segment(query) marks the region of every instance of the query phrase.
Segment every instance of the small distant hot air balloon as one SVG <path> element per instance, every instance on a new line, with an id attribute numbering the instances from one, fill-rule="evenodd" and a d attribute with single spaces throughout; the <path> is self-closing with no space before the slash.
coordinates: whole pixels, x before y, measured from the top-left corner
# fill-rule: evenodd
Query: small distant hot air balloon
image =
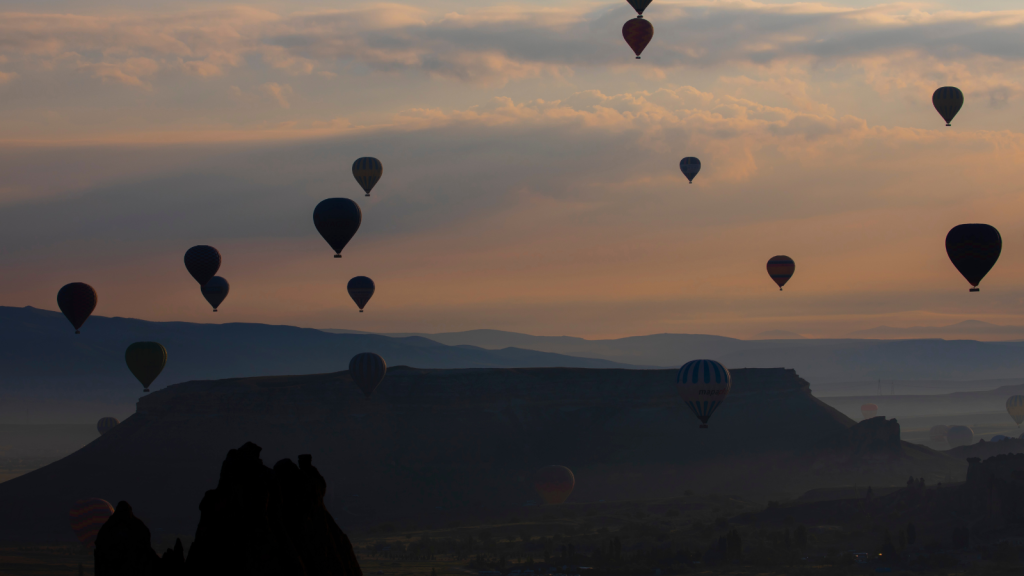
<path id="1" fill-rule="evenodd" d="M 110 417 L 102 417 L 97 423 L 97 428 L 98 432 L 102 435 L 110 431 L 114 427 L 120 423 L 116 418 Z"/>
<path id="2" fill-rule="evenodd" d="M 960 446 L 969 445 L 973 443 L 973 430 L 966 426 L 951 426 L 948 431 L 947 436 L 947 440 L 950 447 L 953 448 Z"/>
<path id="3" fill-rule="evenodd" d="M 929 439 L 936 442 L 945 441 L 947 438 L 948 433 L 951 426 L 945 425 L 937 425 L 932 427 L 929 431 Z"/>
<path id="4" fill-rule="evenodd" d="M 96 291 L 87 284 L 76 282 L 63 286 L 59 291 L 57 297 L 58 307 L 75 328 L 75 333 L 80 334 L 80 328 L 91 314 L 97 305 L 98 299 Z"/>
<path id="5" fill-rule="evenodd" d="M 968 281 L 972 286 L 970 293 L 979 291 L 978 285 L 983 278 L 991 269 L 998 259 L 1001 252 L 1001 236 L 995 228 L 986 224 L 961 224 L 951 229 L 947 235 L 945 243 L 948 256 L 956 268 Z"/>
<path id="6" fill-rule="evenodd" d="M 642 18 L 642 15 L 644 11 L 650 4 L 652 0 L 627 0 L 628 2 L 634 9 L 638 13 L 638 17 Z"/>
<path id="7" fill-rule="evenodd" d="M 382 175 L 382 164 L 378 159 L 370 157 L 363 157 L 358 159 L 353 163 L 352 170 L 354 177 L 363 189 L 367 197 L 370 196 L 370 192 Z"/>
<path id="8" fill-rule="evenodd" d="M 1024 395 L 1015 395 L 1008 398 L 1006 402 L 1006 410 L 1019 427 L 1024 420 Z"/>
<path id="9" fill-rule="evenodd" d="M 100 529 L 113 513 L 114 509 L 107 501 L 97 498 L 79 500 L 69 512 L 71 527 L 80 542 L 87 547 L 93 546 Z"/>
<path id="10" fill-rule="evenodd" d="M 184 262 L 188 271 L 198 283 L 202 286 L 211 280 L 218 271 L 221 265 L 221 256 L 218 250 L 212 246 L 202 245 L 197 245 L 186 251 L 184 258 Z"/>
<path id="11" fill-rule="evenodd" d="M 877 417 L 878 407 L 876 404 L 870 403 L 872 404 L 865 404 L 861 406 L 862 415 L 865 420 Z"/>
<path id="12" fill-rule="evenodd" d="M 767 264 L 767 270 L 771 278 L 779 287 L 781 292 L 783 287 L 792 276 L 795 270 L 795 262 L 787 256 L 781 255 L 770 258 Z"/>
<path id="13" fill-rule="evenodd" d="M 156 379 L 166 365 L 167 355 L 166 349 L 161 344 L 154 342 L 135 342 L 126 349 L 125 358 L 129 369 L 144 387 L 144 392 L 149 392 L 149 386 Z"/>
<path id="14" fill-rule="evenodd" d="M 214 276 L 205 284 L 201 288 L 201 292 L 204 297 L 213 308 L 213 312 L 217 312 L 217 309 L 227 296 L 230 288 L 229 283 L 223 278 L 219 276 Z"/>
<path id="15" fill-rule="evenodd" d="M 933 94 L 932 100 L 935 108 L 946 122 L 946 126 L 951 126 L 951 122 L 962 106 L 964 102 L 963 94 L 957 87 L 940 87 Z"/>
<path id="16" fill-rule="evenodd" d="M 640 55 L 652 39 L 653 35 L 653 27 L 650 22 L 640 17 L 629 20 L 622 26 L 622 35 L 627 43 L 636 55 L 636 59 L 640 59 Z"/>
<path id="17" fill-rule="evenodd" d="M 313 217 L 315 226 L 318 231 L 336 253 L 335 258 L 341 258 L 340 253 L 357 231 L 361 223 L 361 211 L 358 205 L 350 199 L 344 198 L 331 198 L 321 201 L 315 208 Z"/>
<path id="18" fill-rule="evenodd" d="M 350 296 L 357 305 L 359 310 L 361 314 L 364 307 L 373 295 L 375 291 L 375 285 L 371 278 L 363 276 L 358 276 L 351 279 L 347 285 L 347 289 Z"/>
<path id="19" fill-rule="evenodd" d="M 689 183 L 692 184 L 693 179 L 698 173 L 701 167 L 701 164 L 698 158 L 694 157 L 685 157 L 680 162 L 679 166 L 684 176 L 688 178 Z"/>
<path id="20" fill-rule="evenodd" d="M 385 376 L 387 367 L 386 363 L 382 357 L 373 353 L 359 353 L 350 360 L 349 369 L 350 376 L 357 385 L 364 393 L 368 399 Z"/>
<path id="21" fill-rule="evenodd" d="M 534 475 L 534 487 L 546 504 L 551 505 L 561 504 L 568 498 L 574 488 L 575 482 L 573 472 L 564 466 L 553 465 L 542 468 Z"/>
<path id="22" fill-rule="evenodd" d="M 724 401 L 730 392 L 731 388 L 731 376 L 728 370 L 717 361 L 703 359 L 690 361 L 682 366 L 677 374 L 677 388 L 684 402 L 693 412 L 701 422 L 700 428 L 708 428 L 707 422 L 713 413 Z"/>

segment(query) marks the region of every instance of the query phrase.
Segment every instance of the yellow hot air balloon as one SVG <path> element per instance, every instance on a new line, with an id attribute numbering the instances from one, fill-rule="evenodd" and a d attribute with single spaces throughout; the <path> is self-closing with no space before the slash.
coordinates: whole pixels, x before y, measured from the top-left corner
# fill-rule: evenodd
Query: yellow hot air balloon
<path id="1" fill-rule="evenodd" d="M 1013 395 L 1006 402 L 1006 409 L 1009 414 L 1018 425 L 1018 428 L 1024 421 L 1024 395 Z"/>

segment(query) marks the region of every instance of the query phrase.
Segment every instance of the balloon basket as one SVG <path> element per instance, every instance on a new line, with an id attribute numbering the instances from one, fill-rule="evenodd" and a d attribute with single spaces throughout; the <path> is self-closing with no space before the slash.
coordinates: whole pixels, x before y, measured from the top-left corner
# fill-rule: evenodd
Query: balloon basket
<path id="1" fill-rule="evenodd" d="M 369 197 L 370 195 L 370 193 L 366 193 L 365 196 L 365 197 Z"/>
<path id="2" fill-rule="evenodd" d="M 951 127 L 951 123 L 949 123 L 947 122 L 946 126 L 949 127 Z"/>
<path id="3" fill-rule="evenodd" d="M 641 57 L 640 56 L 636 56 L 636 59 L 641 59 Z"/>
<path id="4" fill-rule="evenodd" d="M 333 257 L 336 258 L 340 258 L 343 257 L 339 254 L 337 254 Z"/>
<path id="5" fill-rule="evenodd" d="M 708 427 L 708 425 L 706 424 L 702 424 L 698 427 L 701 429 L 707 429 Z"/>
<path id="6" fill-rule="evenodd" d="M 216 312 L 218 311 L 216 308 L 211 311 Z"/>
<path id="7" fill-rule="evenodd" d="M 81 331 L 77 330 L 76 329 L 75 334 L 80 334 L 80 332 Z"/>
<path id="8" fill-rule="evenodd" d="M 361 309 L 358 311 L 361 313 L 363 313 L 363 310 Z"/>
<path id="9" fill-rule="evenodd" d="M 969 292 L 979 292 L 980 290 L 980 288 L 974 287 L 969 290 Z"/>

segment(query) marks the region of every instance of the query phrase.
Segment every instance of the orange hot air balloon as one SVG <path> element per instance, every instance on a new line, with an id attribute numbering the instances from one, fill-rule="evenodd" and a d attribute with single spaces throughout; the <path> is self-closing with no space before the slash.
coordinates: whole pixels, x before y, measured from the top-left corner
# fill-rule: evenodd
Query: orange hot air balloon
<path id="1" fill-rule="evenodd" d="M 861 406 L 861 411 L 864 419 L 869 419 L 873 418 L 877 416 L 878 408 L 877 404 L 865 404 Z"/>
<path id="2" fill-rule="evenodd" d="M 562 504 L 574 489 L 575 482 L 573 473 L 565 466 L 552 465 L 540 469 L 535 476 L 534 487 L 547 505 Z"/>
<path id="3" fill-rule="evenodd" d="M 623 25 L 622 32 L 624 39 L 636 55 L 636 59 L 640 59 L 640 55 L 652 39 L 653 35 L 653 27 L 648 20 L 638 17 L 628 21 Z"/>
<path id="4" fill-rule="evenodd" d="M 783 287 L 792 276 L 795 270 L 795 262 L 787 256 L 781 255 L 771 257 L 767 264 L 767 270 L 771 278 L 779 287 L 781 292 Z"/>

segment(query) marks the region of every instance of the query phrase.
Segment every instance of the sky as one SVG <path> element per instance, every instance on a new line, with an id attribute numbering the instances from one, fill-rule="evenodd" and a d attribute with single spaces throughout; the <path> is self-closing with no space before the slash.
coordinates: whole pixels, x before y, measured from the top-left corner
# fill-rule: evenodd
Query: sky
<path id="1" fill-rule="evenodd" d="M 399 3 L 304 0 L 280 2 L 69 0 L 3 0 L 0 9 L 0 305 L 56 309 L 56 291 L 67 282 L 89 282 L 99 293 L 98 315 L 198 322 L 256 322 L 386 332 L 439 332 L 483 328 L 595 338 L 670 332 L 749 337 L 780 329 L 815 337 L 837 337 L 876 326 L 939 326 L 969 319 L 1024 325 L 1024 154 L 1023 11 L 1002 0 L 901 3 L 848 2 L 654 1 L 645 13 L 655 37 L 638 61 L 621 38 L 621 25 L 635 15 L 626 2 L 421 0 Z M 1003 255 L 975 294 L 944 254 L 945 233 L 967 221 L 991 224 L 1003 234 Z M 363 210 L 363 224 L 339 261 L 312 226 L 312 210 L 321 199 L 339 196 L 355 199 Z M 232 292 L 214 315 L 181 262 L 185 250 L 199 243 L 218 247 Z M 930 103 L 931 92 L 946 84 L 961 87 L 967 103 L 948 129 Z M 367 199 L 350 174 L 351 162 L 372 155 L 383 162 L 384 176 Z M 373 277 L 378 290 L 362 315 L 344 292 L 349 277 Z M 796 260 L 796 273 L 781 293 L 769 279 L 764 263 L 778 253 Z M 690 186 L 677 168 L 682 156 L 699 156 L 702 170 Z"/>

